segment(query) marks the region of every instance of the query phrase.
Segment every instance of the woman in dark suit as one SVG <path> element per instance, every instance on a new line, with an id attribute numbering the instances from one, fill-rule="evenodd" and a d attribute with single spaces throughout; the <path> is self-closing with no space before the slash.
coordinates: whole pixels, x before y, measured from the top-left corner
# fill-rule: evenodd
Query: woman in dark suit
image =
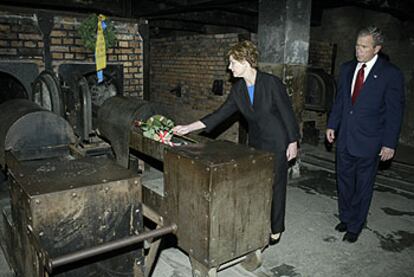
<path id="1" fill-rule="evenodd" d="M 276 157 L 275 166 L 275 178 L 273 186 L 273 196 L 271 214 L 271 243 L 278 241 L 281 233 L 286 229 L 284 223 L 288 162 L 297 156 L 297 142 L 299 138 L 299 129 L 285 87 L 278 77 L 257 70 L 258 51 L 256 46 L 250 41 L 243 41 L 231 47 L 227 54 L 229 61 L 229 68 L 232 72 L 234 77 L 239 78 L 232 87 L 229 96 L 220 108 L 200 120 L 187 125 L 178 125 L 172 130 L 179 135 L 184 135 L 190 132 L 204 128 L 208 132 L 235 112 L 240 111 L 248 122 L 248 144 L 256 149 L 274 152 Z"/>

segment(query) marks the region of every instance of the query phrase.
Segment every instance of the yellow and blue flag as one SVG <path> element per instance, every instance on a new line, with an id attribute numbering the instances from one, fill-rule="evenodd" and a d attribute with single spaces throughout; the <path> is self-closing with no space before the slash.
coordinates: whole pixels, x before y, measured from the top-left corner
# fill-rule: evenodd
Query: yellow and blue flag
<path id="1" fill-rule="evenodd" d="M 105 44 L 104 31 L 107 27 L 105 21 L 106 17 L 104 15 L 100 14 L 98 17 L 97 36 L 95 53 L 96 67 L 98 82 L 99 83 L 103 81 L 103 71 L 106 67 L 106 48 Z"/>

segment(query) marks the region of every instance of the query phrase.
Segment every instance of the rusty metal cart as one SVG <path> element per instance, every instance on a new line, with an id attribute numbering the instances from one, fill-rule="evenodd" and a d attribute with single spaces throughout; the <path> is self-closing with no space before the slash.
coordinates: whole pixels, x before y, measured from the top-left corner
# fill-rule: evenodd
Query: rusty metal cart
<path id="1" fill-rule="evenodd" d="M 171 225 L 148 232 L 143 232 L 143 217 L 141 180 L 138 174 L 122 167 L 106 156 L 76 158 L 70 154 L 70 145 L 74 143 L 74 135 L 71 126 L 61 117 L 27 100 L 17 99 L 0 104 L 0 167 L 7 172 L 9 192 L 4 201 L 0 241 L 6 257 L 15 274 L 20 277 L 69 276 L 124 276 L 139 277 L 147 274 L 143 245 L 143 241 L 152 239 L 175 230 L 177 225 Z"/>
<path id="2" fill-rule="evenodd" d="M 127 167 L 132 155 L 146 162 L 142 178 L 143 189 L 142 198 L 144 209 L 150 210 L 158 224 L 177 224 L 178 228 L 176 233 L 178 246 L 190 256 L 194 276 L 216 276 L 220 266 L 241 257 L 247 257 L 246 267 L 253 269 L 261 264 L 260 250 L 267 245 L 270 231 L 270 212 L 273 176 L 273 155 L 231 142 L 209 140 L 198 136 L 188 141 L 186 145 L 171 147 L 144 137 L 140 129 L 134 127 L 134 120 L 144 120 L 157 113 L 157 105 L 121 97 L 113 97 L 105 102 L 99 111 L 98 118 L 98 127 L 101 135 L 109 140 L 114 150 L 118 163 Z"/>

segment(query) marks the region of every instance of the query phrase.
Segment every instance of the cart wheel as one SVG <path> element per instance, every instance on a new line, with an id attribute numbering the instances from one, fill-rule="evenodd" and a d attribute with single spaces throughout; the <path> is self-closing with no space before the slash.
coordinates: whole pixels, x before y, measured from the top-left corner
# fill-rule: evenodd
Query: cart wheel
<path id="1" fill-rule="evenodd" d="M 192 267 L 192 271 L 193 277 L 218 277 L 217 271 L 217 267 L 211 268 L 209 268 L 202 264 L 193 258 L 191 256 L 190 259 Z"/>
<path id="2" fill-rule="evenodd" d="M 241 266 L 245 269 L 249 271 L 253 271 L 258 268 L 262 265 L 262 260 L 261 249 L 259 249 L 255 251 L 248 254 L 247 254 L 246 258 L 241 264 Z"/>

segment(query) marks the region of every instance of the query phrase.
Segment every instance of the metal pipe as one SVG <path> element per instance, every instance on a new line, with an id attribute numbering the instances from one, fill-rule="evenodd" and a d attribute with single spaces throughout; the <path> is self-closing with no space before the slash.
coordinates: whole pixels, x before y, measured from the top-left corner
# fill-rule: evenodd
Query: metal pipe
<path id="1" fill-rule="evenodd" d="M 143 241 L 149 239 L 161 236 L 166 234 L 175 232 L 177 229 L 177 225 L 175 223 L 171 224 L 171 225 L 147 232 L 138 235 L 125 238 L 110 242 L 90 248 L 77 251 L 57 257 L 52 259 L 50 258 L 46 263 L 46 267 L 47 271 L 51 274 L 53 270 L 59 267 L 72 263 L 103 254 L 129 246 Z"/>

